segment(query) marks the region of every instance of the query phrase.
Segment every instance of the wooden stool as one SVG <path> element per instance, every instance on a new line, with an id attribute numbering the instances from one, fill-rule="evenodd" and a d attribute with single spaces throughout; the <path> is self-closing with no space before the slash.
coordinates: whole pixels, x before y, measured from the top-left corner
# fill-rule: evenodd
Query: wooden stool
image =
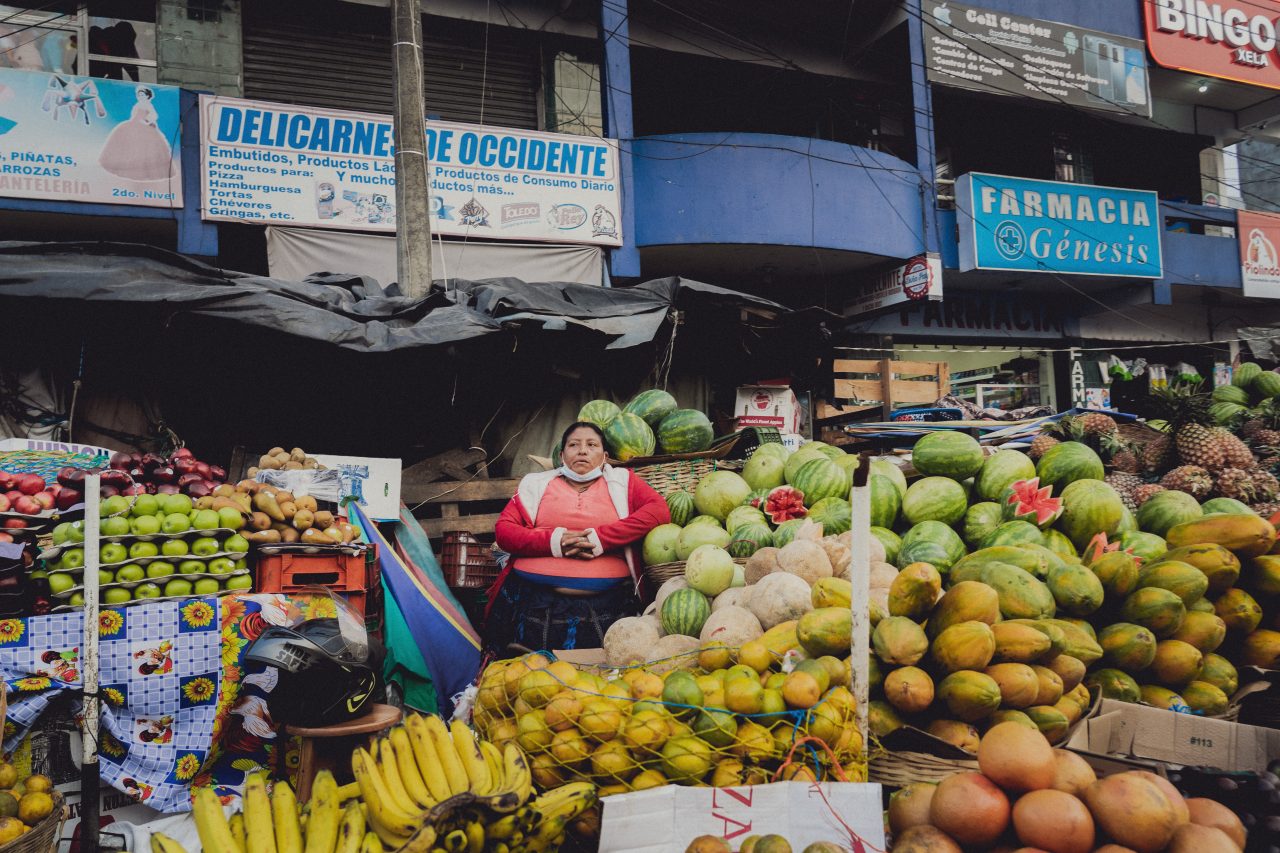
<path id="1" fill-rule="evenodd" d="M 384 704 L 374 704 L 366 714 L 358 718 L 344 723 L 321 727 L 304 727 L 289 725 L 285 727 L 287 734 L 301 737 L 301 745 L 296 796 L 299 802 L 305 802 L 309 799 L 314 776 L 322 769 L 341 769 L 343 778 L 349 774 L 349 758 L 354 746 L 351 741 L 363 735 L 379 732 L 394 726 L 400 722 L 402 714 L 398 708 Z M 328 741 L 324 748 L 317 748 L 317 741 Z"/>

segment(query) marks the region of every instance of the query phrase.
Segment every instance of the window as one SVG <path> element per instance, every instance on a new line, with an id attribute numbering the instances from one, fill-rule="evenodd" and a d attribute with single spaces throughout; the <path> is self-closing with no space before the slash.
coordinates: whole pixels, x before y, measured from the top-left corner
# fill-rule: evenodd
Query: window
<path id="1" fill-rule="evenodd" d="M 187 16 L 189 20 L 207 23 L 216 23 L 221 22 L 222 0 L 187 0 Z"/>
<path id="2" fill-rule="evenodd" d="M 555 132 L 594 136 L 603 135 L 603 114 L 601 98 L 601 68 L 597 63 L 563 51 L 555 54 L 551 61 L 547 110 L 547 129 Z"/>
<path id="3" fill-rule="evenodd" d="M 157 73 L 156 50 L 156 0 L 93 0 L 89 2 L 69 2 L 44 5 L 38 11 L 0 5 L 0 66 L 139 82 L 155 82 Z"/>
<path id="4" fill-rule="evenodd" d="M 79 9 L 76 3 L 53 4 L 37 13 L 22 8 L 0 5 L 0 68 L 13 68 L 69 74 L 78 74 L 78 49 L 82 42 L 79 24 Z"/>
<path id="5" fill-rule="evenodd" d="M 1064 132 L 1053 133 L 1053 150 L 1054 180 L 1091 185 L 1094 181 L 1094 166 L 1092 153 L 1069 134 Z"/>

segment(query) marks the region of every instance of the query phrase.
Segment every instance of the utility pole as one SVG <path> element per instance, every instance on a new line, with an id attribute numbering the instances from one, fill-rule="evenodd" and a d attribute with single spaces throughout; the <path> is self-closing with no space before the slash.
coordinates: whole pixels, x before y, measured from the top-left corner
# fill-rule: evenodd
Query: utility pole
<path id="1" fill-rule="evenodd" d="M 411 298 L 425 297 L 432 283 L 431 230 L 429 215 L 429 171 L 426 152 L 422 26 L 420 0 L 391 0 L 393 37 L 394 133 L 397 207 L 397 275 L 401 290 Z"/>

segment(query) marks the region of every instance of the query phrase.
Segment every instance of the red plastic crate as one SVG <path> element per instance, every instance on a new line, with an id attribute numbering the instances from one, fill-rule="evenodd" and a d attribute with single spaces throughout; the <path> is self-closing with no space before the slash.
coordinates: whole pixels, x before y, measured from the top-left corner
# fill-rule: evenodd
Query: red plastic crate
<path id="1" fill-rule="evenodd" d="M 363 551 L 353 552 L 347 546 L 335 546 L 331 549 L 314 546 L 277 546 L 265 548 L 258 558 L 255 591 L 269 593 L 300 594 L 315 586 L 325 587 L 344 598 L 362 615 L 371 630 L 380 629 L 382 614 L 381 587 L 376 545 L 368 545 Z"/>

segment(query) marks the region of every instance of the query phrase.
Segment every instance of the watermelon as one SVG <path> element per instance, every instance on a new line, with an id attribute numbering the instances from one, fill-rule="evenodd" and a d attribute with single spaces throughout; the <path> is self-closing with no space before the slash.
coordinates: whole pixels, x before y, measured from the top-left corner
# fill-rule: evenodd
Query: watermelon
<path id="1" fill-rule="evenodd" d="M 1086 445 L 1078 442 L 1066 441 L 1054 446 L 1044 453 L 1037 464 L 1037 474 L 1042 486 L 1051 486 L 1059 494 L 1072 482 L 1083 479 L 1102 480 L 1105 474 L 1103 463 L 1096 452 Z"/>
<path id="2" fill-rule="evenodd" d="M 1229 425 L 1241 418 L 1247 413 L 1248 409 L 1244 406 L 1238 404 L 1226 402 L 1215 402 L 1210 407 L 1210 414 L 1216 423 L 1220 425 Z"/>
<path id="3" fill-rule="evenodd" d="M 891 530 L 880 526 L 872 526 L 869 531 L 884 547 L 887 562 L 894 563 L 902 545 L 901 538 Z"/>
<path id="4" fill-rule="evenodd" d="M 784 469 L 784 475 L 786 483 L 794 485 L 794 479 L 801 466 L 816 459 L 830 461 L 828 457 L 817 447 L 811 443 L 803 446 L 786 458 Z"/>
<path id="5" fill-rule="evenodd" d="M 735 472 L 724 470 L 716 470 L 706 475 L 699 481 L 694 493 L 695 505 L 700 513 L 710 515 L 722 521 L 726 518 L 730 511 L 741 504 L 751 492 L 751 488 L 742 477 Z"/>
<path id="6" fill-rule="evenodd" d="M 747 524 L 769 524 L 763 511 L 758 508 L 744 505 L 736 507 L 727 515 L 724 524 L 725 529 L 732 532 Z"/>
<path id="7" fill-rule="evenodd" d="M 851 523 L 851 506 L 848 500 L 833 496 L 820 499 L 810 507 L 807 518 L 823 525 L 823 535 L 837 535 L 850 529 Z"/>
<path id="8" fill-rule="evenodd" d="M 1205 515 L 1218 513 L 1233 514 L 1253 514 L 1254 511 L 1245 504 L 1235 499 L 1219 497 L 1205 502 L 1202 506 L 1202 511 Z"/>
<path id="9" fill-rule="evenodd" d="M 1232 384 L 1238 387 L 1248 389 L 1256 378 L 1263 372 L 1261 366 L 1252 362 L 1244 362 L 1239 367 L 1234 369 L 1232 379 Z"/>
<path id="10" fill-rule="evenodd" d="M 967 552 L 966 546 L 960 536 L 949 526 L 939 521 L 927 520 L 915 525 L 902 537 L 902 549 L 904 550 L 919 541 L 928 541 L 933 542 L 941 546 L 949 557 L 948 565 L 962 558 Z"/>
<path id="11" fill-rule="evenodd" d="M 726 549 L 732 540 L 732 535 L 716 524 L 704 524 L 698 523 L 687 526 L 681 530 L 676 542 L 676 560 L 687 560 L 690 554 L 699 546 L 709 544 Z"/>
<path id="12" fill-rule="evenodd" d="M 780 548 L 791 542 L 794 538 L 800 526 L 804 524 L 807 519 L 801 518 L 789 520 L 777 526 L 773 533 L 773 546 Z"/>
<path id="13" fill-rule="evenodd" d="M 753 490 L 767 490 L 783 485 L 785 481 L 785 465 L 786 457 L 777 453 L 764 451 L 764 448 L 774 445 L 764 445 L 753 453 L 744 465 L 742 476 Z"/>
<path id="14" fill-rule="evenodd" d="M 963 480 L 976 475 L 983 466 L 983 452 L 979 443 L 972 437 L 962 432 L 949 430 L 929 433 L 916 442 L 912 450 L 912 464 L 918 472 L 926 476 L 947 477 L 956 480 Z"/>
<path id="15" fill-rule="evenodd" d="M 713 427 L 706 415 L 694 409 L 676 409 L 661 420 L 657 428 L 657 438 L 659 446 L 666 452 L 671 454 L 696 453 L 706 450 L 711 445 L 714 435 Z"/>
<path id="16" fill-rule="evenodd" d="M 1122 521 L 1125 508 L 1119 496 L 1110 485 L 1100 480 L 1090 479 L 1079 479 L 1073 481 L 1062 490 L 1063 513 L 1057 527 L 1071 539 L 1076 548 L 1083 548 L 1099 533 L 1104 533 L 1109 537 L 1115 534 Z"/>
<path id="17" fill-rule="evenodd" d="M 750 557 L 759 548 L 772 546 L 774 541 L 773 533 L 766 523 L 752 523 L 738 527 L 732 531 L 728 551 L 734 558 L 743 558 Z"/>
<path id="18" fill-rule="evenodd" d="M 1002 510 L 999 504 L 994 502 L 982 502 L 971 505 L 965 513 L 962 529 L 962 537 L 967 545 L 971 547 L 977 547 L 982 540 L 1000 526 L 1003 520 Z"/>
<path id="19" fill-rule="evenodd" d="M 849 498 L 851 486 L 851 476 L 829 458 L 812 459 L 801 465 L 789 483 L 804 494 L 804 502 L 807 507 L 811 507 L 818 501 L 827 497 Z"/>
<path id="20" fill-rule="evenodd" d="M 1015 482 L 1032 479 L 1036 476 L 1036 467 L 1034 462 L 1022 452 L 1012 449 L 1004 449 L 987 458 L 977 476 L 974 488 L 980 501 L 999 501 L 1004 495 L 1007 488 Z"/>
<path id="21" fill-rule="evenodd" d="M 651 428 L 656 429 L 663 419 L 676 410 L 678 405 L 674 397 L 667 392 L 659 389 L 651 389 L 642 392 L 636 396 L 622 408 L 623 413 L 628 413 L 636 415 L 645 421 Z"/>
<path id="22" fill-rule="evenodd" d="M 1012 483 L 1006 490 L 1001 499 L 1004 520 L 1020 520 L 1027 521 L 1042 529 L 1049 527 L 1062 515 L 1062 499 L 1051 497 L 1052 489 L 1048 486 L 1041 487 L 1039 479 L 1034 477 L 1027 480 L 1022 480 Z"/>
<path id="23" fill-rule="evenodd" d="M 676 490 L 666 495 L 665 499 L 668 507 L 672 523 L 681 527 L 687 525 L 694 516 L 696 512 L 693 495 L 683 490 Z"/>
<path id="24" fill-rule="evenodd" d="M 869 479 L 870 488 L 871 518 L 871 525 L 886 528 L 893 528 L 901 508 L 901 495 L 894 484 L 889 478 L 873 472 Z"/>
<path id="25" fill-rule="evenodd" d="M 1250 388 L 1253 392 L 1263 398 L 1269 398 L 1280 396 L 1280 375 L 1269 371 L 1265 371 L 1258 374 L 1256 378 L 1251 382 Z"/>
<path id="26" fill-rule="evenodd" d="M 1135 556 L 1147 561 L 1155 560 L 1167 552 L 1167 544 L 1161 536 L 1151 533 L 1136 531 L 1124 532 L 1120 540 L 1121 550 L 1130 552 Z"/>
<path id="27" fill-rule="evenodd" d="M 638 415 L 624 411 L 611 420 L 604 430 L 607 448 L 612 457 L 620 461 L 627 461 L 634 458 L 653 455 L 656 439 L 650 426 Z"/>
<path id="28" fill-rule="evenodd" d="M 885 476 L 894 484 L 900 496 L 905 496 L 907 485 L 906 477 L 901 468 L 896 464 L 888 460 L 876 459 L 870 463 L 870 473 Z"/>
<path id="29" fill-rule="evenodd" d="M 939 573 L 945 575 L 955 561 L 945 545 L 939 542 L 921 538 L 910 544 L 904 543 L 896 556 L 895 565 L 900 569 L 915 563 L 927 563 L 934 567 Z"/>
<path id="30" fill-rule="evenodd" d="M 1138 532 L 1138 526 L 1134 514 L 1125 506 L 1123 511 L 1121 520 L 1117 527 L 1115 532 L 1117 536 L 1132 532 Z"/>
<path id="31" fill-rule="evenodd" d="M 1233 385 L 1223 385 L 1215 388 L 1212 393 L 1212 398 L 1213 402 L 1232 403 L 1242 406 L 1247 406 L 1250 401 L 1248 392 L 1243 388 Z"/>
<path id="32" fill-rule="evenodd" d="M 722 522 L 715 517 L 710 515 L 700 514 L 693 517 L 686 526 L 706 525 L 723 528 Z"/>
<path id="33" fill-rule="evenodd" d="M 769 521 L 776 525 L 795 519 L 801 519 L 807 515 L 807 510 L 804 504 L 804 494 L 795 488 L 783 485 L 769 491 L 761 506 Z"/>
<path id="34" fill-rule="evenodd" d="M 703 626 L 711 614 L 711 607 L 706 595 L 693 588 L 686 587 L 673 592 L 664 600 L 660 612 L 660 620 L 666 634 L 677 634 L 694 637 L 699 636 Z"/>
<path id="35" fill-rule="evenodd" d="M 1013 520 L 1002 523 L 982 540 L 980 544 L 982 548 L 986 548 L 1004 545 L 1035 544 L 1040 544 L 1044 541 L 1043 534 L 1034 524 L 1020 520 Z"/>
<path id="36" fill-rule="evenodd" d="M 933 476 L 920 479 L 910 485 L 903 501 L 902 513 L 908 523 L 914 525 L 927 520 L 937 520 L 949 525 L 958 523 L 964 516 L 968 505 L 964 489 L 960 484 L 953 479 L 939 476 Z"/>
<path id="37" fill-rule="evenodd" d="M 590 401 L 581 408 L 577 417 L 578 421 L 594 423 L 602 428 L 606 427 L 622 410 L 614 403 L 607 400 L 598 399 Z"/>
<path id="38" fill-rule="evenodd" d="M 1136 519 L 1140 530 L 1163 537 L 1173 526 L 1200 518 L 1205 513 L 1198 501 L 1192 496 L 1184 492 L 1173 490 L 1166 490 L 1155 494 L 1148 499 L 1138 508 Z"/>

